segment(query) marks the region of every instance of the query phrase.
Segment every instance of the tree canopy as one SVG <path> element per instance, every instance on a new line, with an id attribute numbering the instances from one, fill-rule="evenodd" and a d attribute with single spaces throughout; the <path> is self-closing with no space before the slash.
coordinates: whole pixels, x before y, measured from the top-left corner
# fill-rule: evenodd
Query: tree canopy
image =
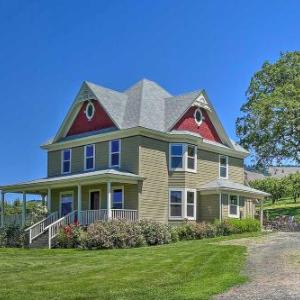
<path id="1" fill-rule="evenodd" d="M 277 62 L 273 63 L 265 62 L 260 70 L 251 79 L 250 84 L 246 93 L 247 101 L 241 108 L 242 115 L 237 119 L 236 126 L 236 131 L 242 145 L 252 153 L 254 160 L 257 165 L 267 165 L 273 163 L 279 163 L 285 160 L 291 160 L 300 164 L 300 51 L 281 53 Z"/>

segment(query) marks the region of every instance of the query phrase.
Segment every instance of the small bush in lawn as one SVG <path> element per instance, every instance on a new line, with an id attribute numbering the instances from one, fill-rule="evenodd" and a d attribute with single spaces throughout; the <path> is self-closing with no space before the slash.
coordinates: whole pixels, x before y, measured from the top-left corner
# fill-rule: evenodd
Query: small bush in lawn
<path id="1" fill-rule="evenodd" d="M 220 236 L 227 236 L 233 234 L 238 233 L 238 229 L 233 226 L 234 225 L 230 223 L 229 220 L 225 220 L 221 222 L 219 221 L 215 221 L 214 226 L 215 224 L 217 235 Z"/>
<path id="2" fill-rule="evenodd" d="M 114 220 L 107 222 L 96 222 L 88 227 L 86 234 L 84 238 L 83 247 L 90 249 L 97 249 L 122 248 L 139 247 L 145 244 L 145 240 L 142 233 L 141 227 L 136 223 L 131 223 L 124 220 Z"/>
<path id="3" fill-rule="evenodd" d="M 254 232 L 257 232 L 261 230 L 260 222 L 257 220 L 249 218 L 245 218 L 247 219 L 229 219 L 225 222 L 227 222 L 237 231 L 234 233 Z"/>
<path id="4" fill-rule="evenodd" d="M 0 228 L 0 247 L 18 247 L 16 248 L 24 247 L 26 240 L 26 235 L 24 229 L 17 225 L 11 225 Z"/>
<path id="5" fill-rule="evenodd" d="M 69 224 L 71 225 L 67 225 L 60 229 L 57 239 L 57 241 L 58 247 L 63 248 L 75 248 L 79 247 L 81 240 L 81 234 L 82 230 L 79 225 L 80 224 Z"/>
<path id="6" fill-rule="evenodd" d="M 143 220 L 138 223 L 141 227 L 142 233 L 148 245 L 156 245 L 167 244 L 171 242 L 172 242 L 172 230 L 170 226 L 156 222 L 147 220 Z M 176 239 L 175 234 L 175 232 L 173 232 L 173 239 Z"/>

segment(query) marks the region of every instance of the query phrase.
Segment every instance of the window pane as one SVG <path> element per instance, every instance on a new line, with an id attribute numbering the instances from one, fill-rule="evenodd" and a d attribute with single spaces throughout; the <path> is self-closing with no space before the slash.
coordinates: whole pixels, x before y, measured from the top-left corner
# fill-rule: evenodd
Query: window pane
<path id="1" fill-rule="evenodd" d="M 195 147 L 193 146 L 188 146 L 188 156 L 194 157 L 195 155 Z"/>
<path id="2" fill-rule="evenodd" d="M 93 156 L 94 156 L 94 148 L 91 144 L 90 146 L 87 146 L 86 149 L 86 156 L 90 157 Z"/>
<path id="3" fill-rule="evenodd" d="M 63 163 L 63 172 L 65 173 L 70 172 L 70 163 L 71 162 L 67 161 Z"/>
<path id="4" fill-rule="evenodd" d="M 70 150 L 64 150 L 63 157 L 64 160 L 70 160 Z"/>
<path id="5" fill-rule="evenodd" d="M 188 205 L 187 208 L 187 216 L 190 217 L 194 217 L 194 205 Z"/>
<path id="6" fill-rule="evenodd" d="M 181 204 L 182 202 L 182 192 L 180 191 L 171 191 L 171 203 L 176 203 Z"/>
<path id="7" fill-rule="evenodd" d="M 233 215 L 237 215 L 237 206 L 233 205 L 230 205 L 230 214 Z"/>
<path id="8" fill-rule="evenodd" d="M 115 209 L 122 209 L 123 207 L 122 208 L 123 194 L 122 189 L 115 189 L 117 190 L 113 190 L 113 201 L 112 208 Z"/>
<path id="9" fill-rule="evenodd" d="M 180 205 L 174 205 L 172 204 L 170 208 L 171 208 L 170 211 L 170 215 L 173 217 L 181 217 L 182 215 L 182 206 Z"/>
<path id="10" fill-rule="evenodd" d="M 183 161 L 182 157 L 172 157 L 171 160 L 171 168 L 175 169 L 176 168 L 182 168 L 183 166 Z"/>
<path id="11" fill-rule="evenodd" d="M 111 141 L 111 152 L 119 152 L 119 140 L 113 140 L 115 141 Z"/>
<path id="12" fill-rule="evenodd" d="M 119 153 L 113 153 L 111 156 L 111 165 L 114 166 L 118 166 L 119 164 Z"/>
<path id="13" fill-rule="evenodd" d="M 226 157 L 220 157 L 220 164 L 226 166 L 227 165 L 227 161 Z"/>
<path id="14" fill-rule="evenodd" d="M 194 202 L 194 192 L 189 192 L 188 190 L 187 195 L 187 203 L 189 204 L 193 204 Z"/>
<path id="15" fill-rule="evenodd" d="M 93 169 L 94 168 L 93 164 L 94 160 L 93 158 L 87 158 L 86 161 L 86 169 Z"/>
<path id="16" fill-rule="evenodd" d="M 171 155 L 177 155 L 181 156 L 183 153 L 183 146 L 181 145 L 172 145 L 171 148 Z"/>
<path id="17" fill-rule="evenodd" d="M 220 177 L 226 178 L 227 176 L 227 168 L 225 167 L 220 167 Z"/>
<path id="18" fill-rule="evenodd" d="M 188 169 L 193 169 L 194 171 L 195 167 L 195 159 L 193 158 L 188 158 Z"/>
<path id="19" fill-rule="evenodd" d="M 237 202 L 237 196 L 233 195 L 231 195 L 230 198 L 230 204 L 237 205 L 238 203 L 237 204 L 238 200 Z"/>

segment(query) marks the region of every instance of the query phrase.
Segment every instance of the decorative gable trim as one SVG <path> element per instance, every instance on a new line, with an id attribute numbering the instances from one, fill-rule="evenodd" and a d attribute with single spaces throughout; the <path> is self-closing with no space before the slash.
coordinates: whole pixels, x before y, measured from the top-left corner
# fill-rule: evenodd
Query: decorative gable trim
<path id="1" fill-rule="evenodd" d="M 206 109 L 206 110 L 211 111 L 211 109 L 208 103 L 205 98 L 201 93 L 195 100 L 192 105 L 193 106 Z"/>

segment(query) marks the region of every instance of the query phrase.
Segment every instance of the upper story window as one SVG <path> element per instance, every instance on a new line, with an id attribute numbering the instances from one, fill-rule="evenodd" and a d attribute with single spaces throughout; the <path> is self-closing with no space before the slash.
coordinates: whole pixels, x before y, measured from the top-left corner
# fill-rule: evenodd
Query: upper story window
<path id="1" fill-rule="evenodd" d="M 84 149 L 85 158 L 85 162 L 84 167 L 85 165 L 85 171 L 91 170 L 95 169 L 95 145 L 93 144 L 91 145 L 86 145 Z"/>
<path id="2" fill-rule="evenodd" d="M 85 112 L 86 118 L 90 121 L 93 117 L 95 112 L 95 108 L 93 103 L 92 102 L 88 102 L 87 106 L 86 107 Z"/>
<path id="3" fill-rule="evenodd" d="M 185 219 L 195 220 L 196 218 L 196 190 L 184 189 L 175 188 L 171 188 L 169 191 L 169 218 L 172 219 L 182 219 L 187 218 Z"/>
<path id="4" fill-rule="evenodd" d="M 197 168 L 196 166 L 197 164 L 197 147 L 193 145 L 185 144 L 170 144 L 169 151 L 169 166 L 170 170 L 175 171 L 190 171 L 195 172 Z"/>
<path id="5" fill-rule="evenodd" d="M 120 168 L 121 162 L 121 141 L 119 140 L 111 140 L 109 144 L 109 167 L 112 168 Z"/>
<path id="6" fill-rule="evenodd" d="M 194 118 L 197 125 L 200 126 L 203 120 L 203 117 L 202 112 L 200 108 L 197 108 L 194 113 Z"/>
<path id="7" fill-rule="evenodd" d="M 62 174 L 66 174 L 71 173 L 71 149 L 63 149 L 61 153 L 61 172 Z"/>
<path id="8" fill-rule="evenodd" d="M 226 156 L 220 155 L 219 158 L 219 176 L 220 178 L 224 178 L 227 179 L 228 177 L 228 156 Z"/>

